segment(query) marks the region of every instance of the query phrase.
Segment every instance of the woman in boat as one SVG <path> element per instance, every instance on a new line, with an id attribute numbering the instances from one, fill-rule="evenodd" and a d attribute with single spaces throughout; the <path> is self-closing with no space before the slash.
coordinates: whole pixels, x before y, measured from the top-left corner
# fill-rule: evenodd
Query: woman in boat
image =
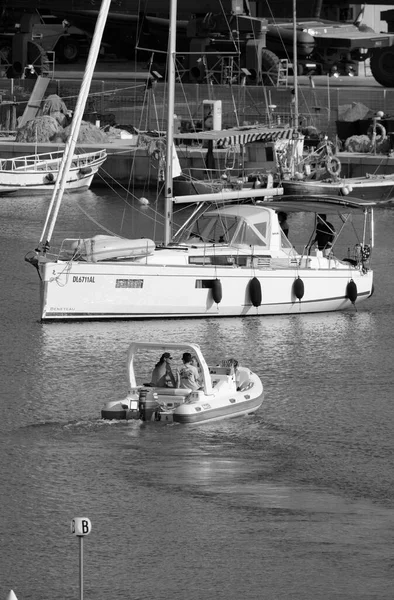
<path id="1" fill-rule="evenodd" d="M 176 387 L 176 379 L 172 371 L 171 366 L 169 361 L 173 359 L 169 352 L 165 352 L 161 357 L 159 361 L 155 366 L 152 373 L 150 385 L 154 387 Z"/>

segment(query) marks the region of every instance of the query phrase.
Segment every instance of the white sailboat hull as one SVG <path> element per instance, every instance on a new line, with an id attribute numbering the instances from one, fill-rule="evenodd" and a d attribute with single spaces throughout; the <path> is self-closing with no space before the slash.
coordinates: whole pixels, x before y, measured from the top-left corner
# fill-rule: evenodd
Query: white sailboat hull
<path id="1" fill-rule="evenodd" d="M 305 268 L 289 268 L 267 269 L 222 267 L 150 265 L 125 262 L 119 263 L 107 261 L 103 263 L 83 262 L 41 262 L 38 267 L 41 275 L 41 320 L 137 319 L 172 317 L 219 317 L 294 314 L 341 310 L 352 307 L 352 303 L 347 296 L 347 285 L 352 279 L 357 287 L 356 305 L 365 300 L 372 294 L 373 272 L 347 267 L 341 262 L 342 268 L 323 269 Z M 256 276 L 261 283 L 262 299 L 260 306 L 253 306 L 248 289 L 249 281 Z M 212 288 L 202 287 L 214 279 L 220 279 L 222 291 L 222 300 L 216 304 Z M 304 295 L 300 301 L 294 295 L 294 281 L 299 275 L 304 285 Z"/>
<path id="2" fill-rule="evenodd" d="M 60 164 L 63 157 L 63 151 L 53 152 L 19 157 L 0 161 L 0 195 L 23 195 L 39 193 L 44 194 L 52 194 L 59 175 Z M 78 191 L 89 188 L 94 176 L 105 161 L 107 156 L 105 149 L 92 152 L 74 155 L 72 162 L 65 184 L 65 191 Z"/>

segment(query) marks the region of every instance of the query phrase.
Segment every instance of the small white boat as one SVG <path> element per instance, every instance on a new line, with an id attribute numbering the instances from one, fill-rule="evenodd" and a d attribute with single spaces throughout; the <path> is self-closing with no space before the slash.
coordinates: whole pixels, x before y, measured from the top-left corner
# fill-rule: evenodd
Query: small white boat
<path id="1" fill-rule="evenodd" d="M 0 195 L 23 195 L 35 193 L 45 193 L 52 194 L 59 175 L 60 167 L 64 151 L 51 152 L 35 154 L 0 160 Z M 107 158 L 106 149 L 96 151 L 74 154 L 71 163 L 65 184 L 65 191 L 78 191 L 89 188 L 94 176 Z"/>
<path id="2" fill-rule="evenodd" d="M 129 347 L 127 365 L 129 392 L 124 399 L 107 402 L 101 410 L 102 419 L 119 420 L 139 419 L 145 421 L 174 422 L 188 424 L 197 424 L 248 415 L 255 413 L 263 402 L 263 385 L 259 377 L 247 367 L 238 365 L 236 359 L 225 359 L 218 365 L 208 367 L 199 345 L 191 343 L 168 343 L 134 342 Z M 181 353 L 186 351 L 193 355 L 196 359 L 200 377 L 201 387 L 194 391 L 189 388 L 153 387 L 146 383 L 150 376 L 149 370 L 159 355 L 167 352 L 181 363 Z M 139 351 L 138 366 L 143 372 L 139 384 L 136 377 L 135 370 L 136 356 Z"/>

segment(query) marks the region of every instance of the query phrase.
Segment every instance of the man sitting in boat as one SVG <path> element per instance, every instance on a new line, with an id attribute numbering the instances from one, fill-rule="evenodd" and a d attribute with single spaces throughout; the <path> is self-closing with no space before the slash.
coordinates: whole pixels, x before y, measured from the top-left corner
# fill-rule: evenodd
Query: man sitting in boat
<path id="1" fill-rule="evenodd" d="M 171 366 L 169 361 L 173 359 L 169 352 L 165 352 L 161 357 L 159 361 L 155 366 L 152 373 L 150 385 L 154 387 L 176 387 L 176 379 L 172 371 Z"/>
<path id="2" fill-rule="evenodd" d="M 193 358 L 191 353 L 185 352 L 182 357 L 183 365 L 179 371 L 179 387 L 185 389 L 197 390 L 201 388 L 201 384 L 200 377 L 197 367 L 193 363 Z"/>
<path id="3" fill-rule="evenodd" d="M 318 250 L 324 251 L 325 254 L 329 254 L 335 237 L 335 229 L 333 225 L 326 220 L 326 214 L 317 214 L 317 221 L 315 238 L 313 242 L 317 244 Z"/>

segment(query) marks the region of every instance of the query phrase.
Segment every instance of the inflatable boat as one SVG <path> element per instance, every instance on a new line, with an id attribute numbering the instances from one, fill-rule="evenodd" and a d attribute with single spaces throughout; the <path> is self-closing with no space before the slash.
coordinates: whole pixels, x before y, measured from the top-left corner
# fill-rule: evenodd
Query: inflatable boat
<path id="1" fill-rule="evenodd" d="M 235 358 L 222 359 L 219 364 L 209 367 L 198 344 L 188 343 L 167 343 L 135 342 L 129 346 L 127 362 L 129 389 L 127 396 L 120 400 L 113 400 L 106 403 L 101 410 L 101 418 L 106 419 L 128 420 L 137 419 L 142 421 L 171 423 L 198 424 L 253 414 L 259 409 L 263 401 L 263 385 L 259 377 L 247 367 L 239 365 Z M 146 382 L 149 377 L 148 365 L 152 366 L 159 355 L 174 358 L 180 363 L 179 370 L 173 365 L 169 366 L 171 377 L 162 387 Z M 182 371 L 182 358 L 186 353 L 191 354 L 198 372 L 198 389 L 184 388 L 179 375 Z M 137 363 L 141 364 L 143 372 L 141 382 L 137 382 L 135 367 Z M 137 354 L 142 359 L 137 362 Z"/>

